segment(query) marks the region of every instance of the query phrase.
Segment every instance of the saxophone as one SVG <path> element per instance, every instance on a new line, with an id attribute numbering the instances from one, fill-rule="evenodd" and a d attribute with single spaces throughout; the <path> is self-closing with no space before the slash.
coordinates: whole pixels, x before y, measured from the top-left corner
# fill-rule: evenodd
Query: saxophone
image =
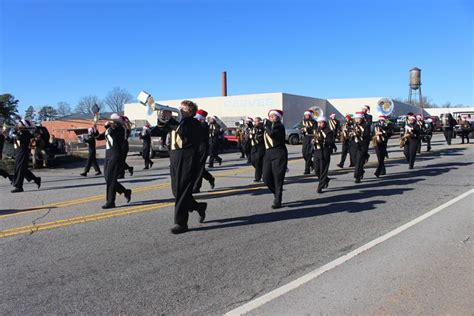
<path id="1" fill-rule="evenodd" d="M 360 126 L 360 125 L 355 124 L 352 131 L 351 131 L 349 135 L 355 139 L 353 140 L 357 143 L 360 143 L 362 140 L 362 130 Z"/>
<path id="2" fill-rule="evenodd" d="M 375 147 L 379 146 L 377 145 L 383 142 L 383 136 L 377 134 L 379 133 L 383 132 L 382 131 L 381 127 L 378 124 L 375 128 L 374 132 L 375 134 L 372 138 L 372 142 L 374 147 Z"/>
<path id="3" fill-rule="evenodd" d="M 409 129 L 405 128 L 405 132 L 403 136 L 400 139 L 400 148 L 403 148 L 408 140 L 412 138 L 413 132 Z"/>

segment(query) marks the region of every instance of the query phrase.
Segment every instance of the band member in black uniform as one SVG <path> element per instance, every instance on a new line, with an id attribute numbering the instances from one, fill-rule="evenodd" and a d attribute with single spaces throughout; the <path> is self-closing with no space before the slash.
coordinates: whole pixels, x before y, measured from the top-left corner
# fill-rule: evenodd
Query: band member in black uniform
<path id="1" fill-rule="evenodd" d="M 122 167 L 121 174 L 120 172 L 119 179 L 123 179 L 125 175 L 125 170 L 129 171 L 130 176 L 133 176 L 134 167 L 128 165 L 126 161 L 128 155 L 129 149 L 129 145 L 128 138 L 130 137 L 131 131 L 131 123 L 128 117 L 122 115 L 121 117 L 123 122 L 123 127 L 125 130 L 125 136 L 123 144 Z"/>
<path id="2" fill-rule="evenodd" d="M 264 126 L 265 130 L 264 135 L 265 149 L 266 147 L 263 166 L 263 181 L 274 195 L 274 201 L 272 205 L 272 208 L 276 209 L 281 207 L 283 186 L 288 160 L 288 154 L 285 142 L 285 128 L 281 121 L 283 115 L 283 111 L 276 109 L 269 111 L 268 115 L 269 119 L 264 121 Z"/>
<path id="3" fill-rule="evenodd" d="M 328 176 L 331 154 L 333 150 L 334 138 L 334 133 L 328 125 L 325 117 L 321 116 L 317 119 L 318 126 L 314 134 L 313 141 L 315 150 L 314 155 L 314 166 L 315 174 L 318 178 L 319 182 L 317 190 L 318 193 L 322 193 L 322 189 L 327 188 L 330 180 Z"/>
<path id="4" fill-rule="evenodd" d="M 202 180 L 203 178 L 209 182 L 211 189 L 214 189 L 215 185 L 215 179 L 212 175 L 206 168 L 206 164 L 207 158 L 209 154 L 209 128 L 207 123 L 206 118 L 208 114 L 205 110 L 199 109 L 194 117 L 200 122 L 200 135 L 198 151 L 199 161 L 199 167 L 195 183 L 194 182 L 193 193 L 199 193 L 202 185 Z"/>
<path id="5" fill-rule="evenodd" d="M 305 175 L 310 174 L 310 172 L 313 167 L 313 154 L 314 150 L 313 141 L 313 135 L 314 131 L 317 127 L 317 123 L 314 117 L 314 110 L 309 109 L 304 112 L 304 118 L 303 118 L 301 131 L 303 136 L 302 155 L 305 161 L 305 166 L 304 173 Z"/>
<path id="6" fill-rule="evenodd" d="M 471 131 L 471 125 L 469 121 L 467 121 L 467 117 L 465 116 L 463 116 L 461 120 L 461 132 L 462 144 L 464 144 L 466 138 L 467 142 L 468 144 L 469 142 L 469 134 Z"/>
<path id="7" fill-rule="evenodd" d="M 332 130 L 335 140 L 338 136 L 341 128 L 340 123 L 340 121 L 336 119 L 336 114 L 331 112 L 330 117 L 328 124 L 329 128 Z M 337 147 L 334 140 L 332 146 L 332 150 L 333 152 L 337 152 Z"/>
<path id="8" fill-rule="evenodd" d="M 209 120 L 209 152 L 210 156 L 209 161 L 209 168 L 213 168 L 214 166 L 214 161 L 216 160 L 219 164 L 220 165 L 222 164 L 222 160 L 223 159 L 218 156 L 218 146 L 219 142 L 220 126 L 217 122 L 217 121 L 215 117 L 210 117 Z"/>
<path id="9" fill-rule="evenodd" d="M 94 123 L 94 125 L 88 129 L 88 133 L 84 140 L 84 142 L 88 144 L 88 157 L 86 165 L 83 173 L 79 174 L 82 176 L 86 177 L 91 167 L 93 167 L 96 172 L 95 176 L 96 175 L 100 175 L 102 174 L 96 159 L 96 138 L 99 134 L 98 129 L 97 131 L 97 127 Z"/>
<path id="10" fill-rule="evenodd" d="M 30 143 L 33 137 L 33 136 L 28 129 L 32 129 L 32 125 L 30 121 L 23 119 L 16 126 L 16 133 L 13 138 L 14 145 L 15 151 L 15 162 L 13 179 L 13 183 L 14 189 L 11 191 L 12 193 L 23 192 L 23 184 L 25 177 L 28 182 L 33 181 L 37 184 L 38 190 L 41 185 L 41 177 L 36 177 L 28 168 L 29 159 L 30 153 Z"/>
<path id="11" fill-rule="evenodd" d="M 407 123 L 405 126 L 404 131 L 405 135 L 401 138 L 404 139 L 404 153 L 407 158 L 407 162 L 409 163 L 409 169 L 413 169 L 417 151 L 418 147 L 418 143 L 421 139 L 421 131 L 420 127 L 416 123 L 416 116 L 410 115 L 407 119 Z"/>
<path id="12" fill-rule="evenodd" d="M 416 124 L 419 126 L 420 130 L 420 139 L 418 143 L 418 146 L 417 153 L 421 153 L 422 142 L 424 141 L 426 132 L 425 129 L 425 122 L 421 114 L 418 114 L 414 117 L 416 117 Z"/>
<path id="13" fill-rule="evenodd" d="M 343 168 L 347 156 L 349 153 L 350 163 L 349 167 L 353 167 L 353 154 L 350 153 L 351 145 L 350 147 L 351 139 L 349 135 L 353 128 L 353 123 L 352 118 L 348 113 L 345 117 L 345 123 L 342 125 L 340 135 L 341 145 L 342 143 L 341 158 L 340 163 L 336 165 L 340 168 Z"/>
<path id="14" fill-rule="evenodd" d="M 170 171 L 172 192 L 175 197 L 175 213 L 174 220 L 175 226 L 170 230 L 174 234 L 179 234 L 188 231 L 188 224 L 189 212 L 196 210 L 199 215 L 199 223 L 205 221 L 207 203 L 197 203 L 192 194 L 194 184 L 196 180 L 197 172 L 199 168 L 200 158 L 197 153 L 199 148 L 201 127 L 199 122 L 194 117 L 197 112 L 197 105 L 191 101 L 186 100 L 181 102 L 180 108 L 181 118 L 180 122 L 171 132 L 170 163 Z"/>
<path id="15" fill-rule="evenodd" d="M 254 182 L 258 182 L 262 181 L 263 165 L 263 161 L 265 153 L 264 134 L 265 131 L 261 117 L 256 117 L 254 121 L 254 125 L 250 132 L 251 150 L 251 160 L 252 164 L 255 169 L 255 175 Z"/>
<path id="16" fill-rule="evenodd" d="M 106 182 L 106 203 L 101 207 L 104 209 L 114 208 L 115 206 L 116 193 L 123 194 L 129 204 L 131 197 L 132 190 L 126 189 L 122 184 L 118 182 L 118 179 L 123 167 L 123 157 L 124 153 L 123 146 L 125 140 L 126 128 L 123 126 L 124 122 L 121 116 L 115 113 L 110 116 L 111 121 L 106 123 L 105 127 L 107 131 L 97 136 L 97 140 L 105 140 L 106 146 L 104 169 L 104 175 Z"/>
<path id="17" fill-rule="evenodd" d="M 240 158 L 245 158 L 245 153 L 243 145 L 244 139 L 244 134 L 243 129 L 244 121 L 240 119 L 239 124 L 240 124 L 236 131 L 237 145 L 241 155 L 240 154 Z"/>
<path id="18" fill-rule="evenodd" d="M 456 125 L 456 120 L 452 117 L 451 113 L 445 113 L 442 122 L 442 126 L 445 138 L 448 145 L 451 145 L 451 141 L 452 139 L 454 126 Z"/>
<path id="19" fill-rule="evenodd" d="M 249 117 L 247 117 L 244 124 L 243 133 L 243 140 L 242 144 L 244 153 L 246 158 L 247 158 L 247 163 L 251 164 L 251 147 L 250 132 L 253 127 L 253 119 Z"/>
<path id="20" fill-rule="evenodd" d="M 366 105 L 365 104 L 362 108 L 362 113 L 364 117 L 365 123 L 369 125 L 369 127 L 370 127 L 373 121 L 373 118 L 371 114 L 370 113 L 370 106 Z"/>
<path id="21" fill-rule="evenodd" d="M 365 173 L 364 168 L 364 164 L 367 159 L 368 148 L 370 141 L 370 125 L 365 122 L 364 115 L 362 112 L 357 112 L 354 117 L 354 127 L 350 135 L 351 137 L 351 146 L 353 146 L 354 154 L 354 158 L 355 168 L 354 173 L 355 183 L 360 183 Z"/>
<path id="22" fill-rule="evenodd" d="M 143 127 L 139 137 L 142 141 L 142 157 L 144 160 L 145 165 L 144 169 L 148 169 L 152 167 L 153 166 L 153 162 L 150 158 L 151 144 L 151 127 L 149 123 L 147 122 Z"/>
<path id="23" fill-rule="evenodd" d="M 376 124 L 374 128 L 374 135 L 372 139 L 378 162 L 377 168 L 374 174 L 378 177 L 386 174 L 385 161 L 387 154 L 387 145 L 388 141 L 391 136 L 391 131 L 387 123 L 387 117 L 383 115 L 379 115 L 379 120 Z"/>
<path id="24" fill-rule="evenodd" d="M 423 139 L 424 137 L 424 140 L 427 144 L 427 151 L 429 152 L 431 149 L 431 141 L 434 129 L 435 129 L 434 125 L 431 118 L 427 118 L 425 121 L 424 134 Z"/>

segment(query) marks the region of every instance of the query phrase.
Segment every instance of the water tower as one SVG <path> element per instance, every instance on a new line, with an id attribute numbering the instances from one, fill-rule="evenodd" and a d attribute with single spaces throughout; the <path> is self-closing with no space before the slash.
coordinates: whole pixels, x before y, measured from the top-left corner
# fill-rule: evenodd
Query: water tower
<path id="1" fill-rule="evenodd" d="M 418 99 L 419 105 L 422 109 L 423 107 L 422 99 L 421 84 L 421 69 L 415 67 L 410 70 L 409 92 L 408 100 L 410 104 L 414 105 L 416 101 L 417 97 Z"/>

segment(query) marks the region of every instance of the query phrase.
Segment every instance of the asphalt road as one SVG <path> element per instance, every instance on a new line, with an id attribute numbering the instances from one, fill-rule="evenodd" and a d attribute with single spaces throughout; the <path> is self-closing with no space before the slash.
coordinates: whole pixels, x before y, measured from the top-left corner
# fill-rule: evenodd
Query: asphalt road
<path id="1" fill-rule="evenodd" d="M 372 154 L 362 184 L 354 184 L 351 169 L 337 169 L 339 154 L 333 156 L 331 166 L 331 181 L 329 189 L 320 195 L 316 193 L 317 181 L 311 176 L 302 176 L 303 164 L 300 158 L 301 146 L 289 146 L 291 160 L 283 194 L 284 208 L 271 210 L 272 196 L 263 185 L 252 183 L 253 169 L 240 160 L 236 152 L 223 155 L 224 163 L 211 171 L 217 178 L 215 190 L 209 190 L 209 185 L 204 183 L 202 192 L 196 198 L 209 204 L 206 222 L 199 225 L 196 213 L 190 215 L 190 232 L 177 236 L 170 234 L 173 221 L 172 197 L 170 192 L 167 159 L 157 159 L 152 170 L 143 171 L 141 158 L 135 156 L 128 159 L 137 171 L 122 183 L 133 190 L 132 202 L 128 206 L 122 197 L 117 198 L 117 209 L 104 211 L 100 207 L 104 202 L 105 185 L 102 177 L 80 178 L 81 167 L 39 171 L 44 186 L 37 191 L 34 184 L 25 184 L 25 193 L 12 195 L 8 183 L 3 181 L 0 186 L 0 314 L 87 313 L 222 314 L 299 277 L 333 260 L 473 188 L 474 145 L 458 145 L 459 139 L 455 139 L 452 146 L 446 146 L 440 136 L 435 136 L 431 153 L 423 153 L 417 160 L 414 170 L 409 171 L 395 140 L 391 141 L 386 176 L 379 178 L 373 176 L 376 156 Z"/>

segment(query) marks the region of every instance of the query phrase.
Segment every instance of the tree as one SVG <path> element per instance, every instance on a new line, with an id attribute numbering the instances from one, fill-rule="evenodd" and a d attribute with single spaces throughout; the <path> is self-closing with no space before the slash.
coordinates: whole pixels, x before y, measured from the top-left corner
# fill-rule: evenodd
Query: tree
<path id="1" fill-rule="evenodd" d="M 133 96 L 125 89 L 118 87 L 116 87 L 109 91 L 105 99 L 106 104 L 112 112 L 123 112 L 124 106 L 125 103 L 130 102 L 133 98 Z"/>
<path id="2" fill-rule="evenodd" d="M 43 121 L 52 121 L 56 119 L 57 119 L 58 115 L 56 109 L 54 109 L 54 107 L 46 105 L 46 106 L 41 107 L 39 111 L 38 112 L 38 121 L 42 122 Z"/>
<path id="3" fill-rule="evenodd" d="M 79 101 L 74 110 L 77 113 L 86 114 L 90 114 L 92 113 L 91 109 L 94 104 L 96 104 L 101 108 L 103 108 L 102 103 L 98 97 L 93 95 L 89 95 L 89 96 L 82 97 Z"/>
<path id="4" fill-rule="evenodd" d="M 58 102 L 56 106 L 56 110 L 59 117 L 63 117 L 71 114 L 71 108 L 69 104 L 67 102 L 61 101 L 62 102 Z"/>
<path id="5" fill-rule="evenodd" d="M 8 125 L 14 125 L 17 120 L 20 119 L 17 108 L 19 101 L 12 95 L 8 93 L 0 95 L 0 117 L 3 118 Z"/>
<path id="6" fill-rule="evenodd" d="M 29 106 L 26 110 L 24 116 L 25 119 L 33 121 L 35 118 L 36 114 L 33 106 Z"/>

